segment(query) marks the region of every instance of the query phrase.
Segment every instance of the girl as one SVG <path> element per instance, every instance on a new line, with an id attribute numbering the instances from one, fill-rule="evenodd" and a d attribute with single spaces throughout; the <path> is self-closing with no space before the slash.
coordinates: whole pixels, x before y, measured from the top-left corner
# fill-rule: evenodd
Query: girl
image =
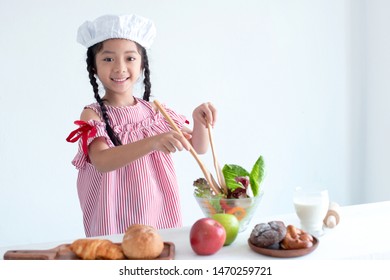
<path id="1" fill-rule="evenodd" d="M 172 130 L 168 123 L 149 100 L 151 93 L 150 72 L 146 49 L 150 47 L 155 36 L 155 28 L 152 21 L 136 15 L 115 16 L 107 15 L 81 25 L 78 31 L 78 41 L 87 48 L 87 67 L 96 102 L 85 107 L 81 114 L 80 120 L 74 123 L 80 126 L 68 136 L 67 141 L 72 142 L 79 140 L 79 150 L 72 163 L 79 170 L 77 184 L 86 237 L 123 233 L 132 224 L 137 223 L 150 225 L 159 228 L 181 227 L 182 223 L 177 181 L 171 155 L 176 151 L 189 150 L 191 144 L 200 155 L 208 150 L 207 119 L 212 125 L 216 119 L 216 110 L 211 103 L 204 103 L 193 110 L 193 119 L 194 125 L 192 130 L 185 126 L 186 119 L 169 108 L 165 108 L 177 125 L 182 130 L 185 137 Z M 143 99 L 133 96 L 133 86 L 143 77 L 144 90 Z M 100 97 L 98 79 L 104 87 L 104 95 Z"/>

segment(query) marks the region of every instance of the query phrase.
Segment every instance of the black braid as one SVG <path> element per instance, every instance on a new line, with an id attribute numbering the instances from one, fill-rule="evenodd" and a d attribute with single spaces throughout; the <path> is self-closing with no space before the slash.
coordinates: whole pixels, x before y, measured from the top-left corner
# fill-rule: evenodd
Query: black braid
<path id="1" fill-rule="evenodd" d="M 142 67 L 144 70 L 144 81 L 143 79 L 144 85 L 144 93 L 143 98 L 145 101 L 149 101 L 151 94 L 151 89 L 150 74 L 149 63 L 147 54 L 146 50 L 142 46 L 138 45 L 142 58 Z"/>
<path id="2" fill-rule="evenodd" d="M 102 43 L 99 43 L 87 49 L 87 59 L 86 59 L 90 82 L 93 88 L 95 98 L 101 108 L 103 119 L 106 124 L 106 129 L 109 136 L 114 145 L 117 146 L 122 145 L 121 141 L 114 131 L 110 125 L 106 107 L 103 101 L 105 100 L 100 97 L 98 90 L 98 84 L 95 75 L 96 73 L 95 68 L 96 70 L 95 56 L 98 51 L 103 47 Z"/>

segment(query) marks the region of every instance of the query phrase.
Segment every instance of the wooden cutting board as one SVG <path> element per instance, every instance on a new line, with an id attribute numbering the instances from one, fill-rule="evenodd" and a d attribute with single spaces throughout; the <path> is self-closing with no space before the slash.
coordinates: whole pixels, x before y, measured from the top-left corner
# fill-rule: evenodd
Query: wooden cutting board
<path id="1" fill-rule="evenodd" d="M 70 244 L 62 244 L 54 248 L 46 250 L 11 250 L 7 251 L 4 255 L 4 260 L 80 260 L 69 248 Z M 174 259 L 175 247 L 174 243 L 170 242 L 164 242 L 164 248 L 161 254 L 154 260 L 170 260 Z M 114 244 L 120 245 L 120 243 L 116 243 Z"/>

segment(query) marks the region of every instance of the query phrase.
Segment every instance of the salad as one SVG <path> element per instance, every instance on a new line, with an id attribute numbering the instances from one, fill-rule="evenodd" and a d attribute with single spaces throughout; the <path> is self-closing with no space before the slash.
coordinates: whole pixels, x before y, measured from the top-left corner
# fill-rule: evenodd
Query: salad
<path id="1" fill-rule="evenodd" d="M 193 186 L 195 187 L 194 191 L 194 195 L 205 215 L 209 217 L 217 213 L 226 213 L 235 215 L 240 222 L 240 231 L 244 230 L 253 214 L 262 195 L 260 185 L 263 179 L 264 173 L 264 161 L 262 156 L 260 156 L 255 163 L 250 172 L 238 165 L 232 164 L 226 164 L 222 169 L 223 174 L 227 189 L 227 192 L 222 192 L 217 194 L 213 192 L 205 178 L 200 178 L 194 181 Z"/>
<path id="2" fill-rule="evenodd" d="M 206 179 L 204 178 L 200 178 L 194 181 L 193 185 L 195 188 L 194 192 L 195 196 L 200 197 L 209 198 L 213 197 L 228 198 L 233 198 L 238 199 L 243 198 L 254 197 L 258 195 L 260 191 L 260 185 L 263 179 L 264 173 L 264 161 L 262 156 L 260 156 L 252 168 L 251 172 L 249 172 L 241 166 L 233 164 L 226 164 L 222 169 L 222 171 L 227 188 L 227 193 L 215 194 L 210 187 Z"/>

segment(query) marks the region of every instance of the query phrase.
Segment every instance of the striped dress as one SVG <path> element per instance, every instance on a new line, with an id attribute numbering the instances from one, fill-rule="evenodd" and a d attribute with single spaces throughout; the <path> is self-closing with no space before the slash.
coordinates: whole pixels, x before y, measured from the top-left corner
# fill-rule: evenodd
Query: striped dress
<path id="1" fill-rule="evenodd" d="M 117 170 L 104 173 L 97 171 L 90 161 L 89 156 L 84 154 L 82 147 L 82 139 L 80 139 L 78 151 L 72 163 L 78 170 L 77 189 L 83 216 L 84 229 L 87 237 L 124 233 L 129 225 L 136 223 L 150 225 L 158 229 L 178 227 L 182 225 L 178 186 L 171 154 L 165 154 L 158 151 L 154 151 L 135 161 Z M 111 125 L 123 144 L 137 141 L 155 135 L 169 131 L 170 126 L 159 112 L 155 112 L 150 103 L 137 98 L 137 102 L 134 106 L 116 107 L 106 106 Z M 103 121 L 90 120 L 88 124 L 95 127 L 97 132 L 95 136 L 88 138 L 88 145 L 97 137 L 104 137 L 110 147 L 114 146 L 108 136 Z M 166 107 L 167 111 L 180 129 L 184 125 L 185 118 Z M 85 107 L 92 109 L 101 117 L 99 104 L 95 103 Z"/>

